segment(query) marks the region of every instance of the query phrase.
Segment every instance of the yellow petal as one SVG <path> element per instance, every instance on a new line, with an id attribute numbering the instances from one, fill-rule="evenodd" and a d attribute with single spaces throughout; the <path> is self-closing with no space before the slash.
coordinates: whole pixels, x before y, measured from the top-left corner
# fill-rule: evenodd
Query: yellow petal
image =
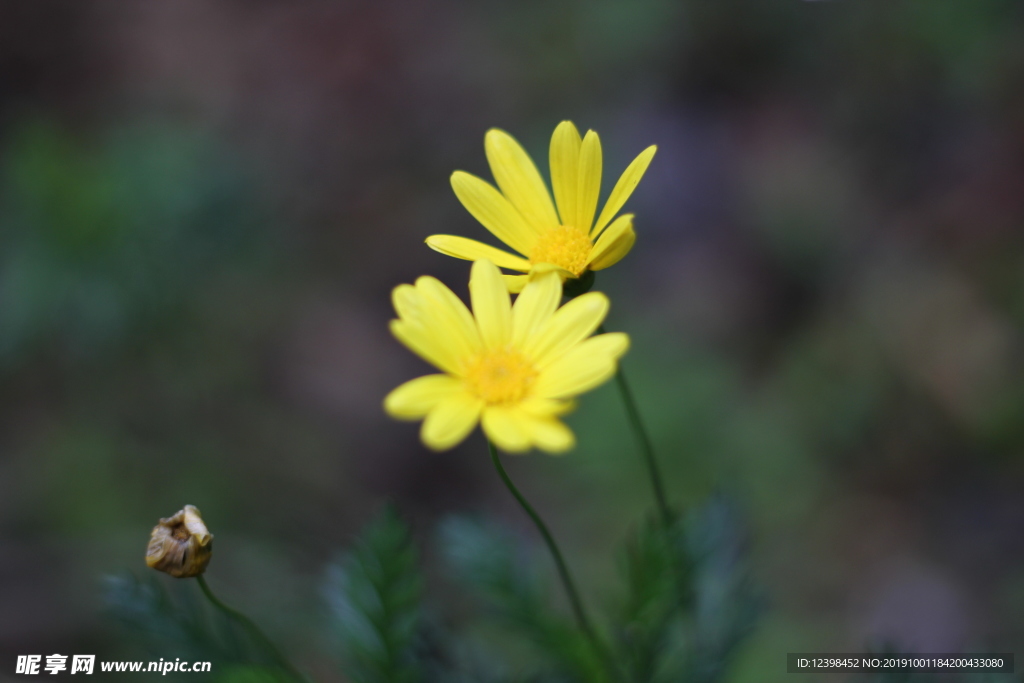
<path id="1" fill-rule="evenodd" d="M 475 240 L 453 235 L 432 235 L 426 239 L 426 244 L 431 248 L 443 254 L 466 260 L 474 261 L 482 259 L 488 259 L 500 267 L 527 272 L 531 268 L 528 260 Z"/>
<path id="2" fill-rule="evenodd" d="M 563 121 L 556 128 L 551 138 L 549 157 L 552 186 L 562 224 L 573 225 L 577 214 L 578 171 L 581 140 L 577 129 L 571 121 Z"/>
<path id="3" fill-rule="evenodd" d="M 518 405 L 519 409 L 532 416 L 545 418 L 563 415 L 575 409 L 576 405 L 574 401 L 568 400 L 558 400 L 533 396 L 521 401 Z"/>
<path id="4" fill-rule="evenodd" d="M 524 411 L 521 404 L 514 406 L 492 406 L 483 408 L 482 425 L 486 435 L 499 449 L 511 453 L 523 453 L 535 445 L 546 452 L 554 454 L 563 453 L 575 445 L 574 434 L 554 416 L 537 416 Z"/>
<path id="5" fill-rule="evenodd" d="M 437 279 L 429 276 L 422 276 L 416 280 L 417 291 L 420 295 L 423 323 L 428 332 L 435 336 L 439 343 L 450 350 L 452 354 L 461 359 L 478 352 L 481 347 L 481 341 L 475 321 L 463 302 L 447 287 Z"/>
<path id="6" fill-rule="evenodd" d="M 510 293 L 517 294 L 521 292 L 528 283 L 530 279 L 528 275 L 502 275 L 503 279 Z"/>
<path id="7" fill-rule="evenodd" d="M 593 333 L 605 318 L 609 308 L 609 299 L 601 292 L 589 292 L 574 299 L 555 312 L 541 330 L 525 342 L 523 348 L 534 361 L 539 369 L 544 367 Z"/>
<path id="8" fill-rule="evenodd" d="M 575 438 L 573 433 L 566 425 L 556 418 L 542 418 L 530 417 L 526 423 L 530 439 L 538 448 L 550 454 L 562 454 L 575 447 Z"/>
<path id="9" fill-rule="evenodd" d="M 613 189 L 591 233 L 591 237 L 594 239 L 623 206 L 643 176 L 658 147 L 652 145 L 643 151 L 633 160 L 620 177 Z"/>
<path id="10" fill-rule="evenodd" d="M 490 129 L 485 136 L 485 151 L 490 167 L 498 186 L 504 195 L 537 232 L 559 225 L 558 218 L 549 193 L 539 173 L 529 156 L 516 140 L 507 133 L 498 129 Z M 520 250 L 524 255 L 530 252 Z"/>
<path id="11" fill-rule="evenodd" d="M 390 415 L 398 419 L 414 420 L 423 418 L 442 401 L 464 390 L 461 381 L 448 375 L 435 374 L 421 377 L 406 382 L 390 392 L 384 400 L 384 409 Z"/>
<path id="12" fill-rule="evenodd" d="M 436 367 L 452 374 L 458 374 L 460 370 L 460 358 L 453 353 L 451 349 L 441 343 L 421 325 L 404 320 L 391 320 L 390 329 L 392 333 L 399 341 L 416 354 Z"/>
<path id="13" fill-rule="evenodd" d="M 529 450 L 531 441 L 527 427 L 529 421 L 526 415 L 513 407 L 505 406 L 488 406 L 484 408 L 481 422 L 483 430 L 489 439 L 501 450 L 512 453 L 520 453 Z"/>
<path id="14" fill-rule="evenodd" d="M 424 311 L 423 298 L 419 291 L 413 285 L 398 285 L 391 293 L 391 300 L 400 319 L 391 322 L 391 331 L 398 340 L 436 367 L 451 372 L 459 367 L 459 357 L 452 347 L 442 344 L 442 339 L 431 332 L 431 324 Z"/>
<path id="15" fill-rule="evenodd" d="M 411 317 L 417 314 L 418 304 L 418 295 L 414 286 L 409 284 L 402 284 L 395 287 L 392 292 L 392 302 L 395 309 L 400 318 L 406 318 Z"/>
<path id="16" fill-rule="evenodd" d="M 592 130 L 587 132 L 582 142 L 579 157 L 577 208 L 575 227 L 587 233 L 593 222 L 599 198 L 602 172 L 602 153 L 600 140 L 598 134 Z"/>
<path id="17" fill-rule="evenodd" d="M 561 280 L 574 277 L 572 272 L 555 264 L 544 262 L 539 262 L 531 264 L 530 273 L 531 279 L 550 272 L 554 272 L 558 273 Z"/>
<path id="18" fill-rule="evenodd" d="M 614 221 L 601 235 L 592 249 L 588 261 L 588 268 L 596 271 L 612 266 L 624 257 L 631 249 L 635 243 L 636 237 L 632 224 L 632 214 L 625 214 Z"/>
<path id="19" fill-rule="evenodd" d="M 498 190 L 482 179 L 461 171 L 455 171 L 451 177 L 451 184 L 458 199 L 474 218 L 503 242 L 522 254 L 530 253 L 536 240 L 537 232 Z"/>
<path id="20" fill-rule="evenodd" d="M 421 438 L 425 445 L 436 451 L 446 450 L 458 444 L 470 433 L 477 423 L 483 406 L 483 402 L 463 390 L 444 399 L 433 408 L 424 421 L 421 430 Z"/>
<path id="21" fill-rule="evenodd" d="M 486 347 L 494 349 L 506 346 L 511 336 L 512 328 L 512 316 L 510 298 L 507 287 L 497 266 L 488 260 L 477 260 L 472 266 L 469 286 L 474 314 L 482 341 Z"/>
<path id="22" fill-rule="evenodd" d="M 512 342 L 515 347 L 525 346 L 528 339 L 538 334 L 557 308 L 562 296 L 562 284 L 557 272 L 548 272 L 534 277 L 523 289 L 512 308 L 513 327 Z"/>
<path id="23" fill-rule="evenodd" d="M 553 272 L 558 274 L 560 282 L 564 282 L 568 278 L 573 277 L 572 273 L 556 265 L 547 263 L 539 263 L 531 265 L 528 275 L 503 275 L 504 280 L 510 293 L 515 294 L 521 293 L 527 284 L 537 278 L 547 273 Z"/>
<path id="24" fill-rule="evenodd" d="M 603 383 L 614 375 L 617 365 L 617 360 L 628 349 L 629 341 L 626 333 L 607 333 L 583 341 L 565 353 L 548 367 L 542 370 L 534 386 L 534 394 L 539 397 L 556 398 L 568 398 L 590 390 Z"/>

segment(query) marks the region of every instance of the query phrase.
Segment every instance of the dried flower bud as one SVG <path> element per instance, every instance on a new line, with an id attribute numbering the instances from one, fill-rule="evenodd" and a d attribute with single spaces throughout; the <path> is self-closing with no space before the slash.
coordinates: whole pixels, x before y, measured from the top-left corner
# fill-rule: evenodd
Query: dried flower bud
<path id="1" fill-rule="evenodd" d="M 146 556 L 146 562 L 148 566 L 178 578 L 186 578 L 198 576 L 204 572 L 210 560 L 212 552 L 212 537 L 202 519 L 200 511 L 192 505 L 186 505 L 183 510 L 168 518 L 164 518 L 153 528 Z"/>

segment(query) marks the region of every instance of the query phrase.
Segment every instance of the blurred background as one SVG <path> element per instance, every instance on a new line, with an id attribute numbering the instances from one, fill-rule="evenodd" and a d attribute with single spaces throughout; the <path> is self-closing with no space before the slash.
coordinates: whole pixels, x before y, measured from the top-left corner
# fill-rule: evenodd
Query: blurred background
<path id="1" fill-rule="evenodd" d="M 600 132 L 605 147 L 605 192 L 640 149 L 657 143 L 658 155 L 626 209 L 636 214 L 636 249 L 596 283 L 614 301 L 608 328 L 630 331 L 634 344 L 625 362 L 677 504 L 688 507 L 721 490 L 738 499 L 750 522 L 753 573 L 770 600 L 766 616 L 730 671 L 733 681 L 780 681 L 786 651 L 857 651 L 882 640 L 919 652 L 1008 651 L 1024 637 L 1024 6 L 1013 0 L 730 0 L 464 1 L 0 1 L 0 657 L 7 677 L 18 653 L 93 653 L 108 660 L 131 652 L 102 611 L 102 576 L 128 569 L 144 574 L 143 554 L 152 524 L 188 503 L 199 506 L 218 541 L 208 580 L 225 600 L 248 611 L 320 681 L 341 680 L 320 630 L 323 566 L 388 499 L 411 521 L 429 564 L 434 524 L 451 512 L 479 512 L 534 542 L 533 529 L 494 476 L 479 432 L 451 453 L 432 454 L 419 444 L 416 425 L 388 421 L 379 404 L 388 390 L 426 368 L 387 334 L 392 286 L 430 272 L 465 297 L 468 267 L 421 244 L 433 232 L 488 237 L 453 197 L 447 176 L 459 168 L 490 178 L 482 148 L 485 129 L 500 126 L 520 139 L 547 175 L 548 136 L 563 118 Z M 599 601 L 616 568 L 610 550 L 650 506 L 649 489 L 613 385 L 587 395 L 569 421 L 580 441 L 570 456 L 509 458 L 508 470 L 551 523 L 592 601 Z"/>

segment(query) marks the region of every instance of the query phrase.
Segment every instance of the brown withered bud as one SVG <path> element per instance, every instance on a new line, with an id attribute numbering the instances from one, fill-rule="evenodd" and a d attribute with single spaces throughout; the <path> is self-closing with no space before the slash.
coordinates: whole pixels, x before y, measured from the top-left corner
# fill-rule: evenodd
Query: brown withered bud
<path id="1" fill-rule="evenodd" d="M 170 518 L 164 518 L 153 528 L 146 556 L 146 562 L 148 566 L 178 578 L 186 578 L 198 576 L 204 572 L 212 555 L 212 537 L 202 519 L 200 511 L 192 505 L 187 505 Z"/>

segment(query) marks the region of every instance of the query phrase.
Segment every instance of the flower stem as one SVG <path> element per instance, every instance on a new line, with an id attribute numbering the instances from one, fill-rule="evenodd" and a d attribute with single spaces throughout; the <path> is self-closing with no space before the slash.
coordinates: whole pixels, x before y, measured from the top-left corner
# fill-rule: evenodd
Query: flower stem
<path id="1" fill-rule="evenodd" d="M 616 380 L 632 429 L 643 454 L 650 478 L 657 505 L 663 521 L 667 526 L 672 524 L 672 514 L 667 502 L 659 468 L 650 439 L 644 427 L 634 400 L 633 395 L 621 366 L 616 373 Z"/>
<path id="2" fill-rule="evenodd" d="M 230 618 L 238 622 L 248 631 L 250 635 L 275 661 L 276 665 L 287 672 L 297 681 L 303 681 L 307 680 L 289 661 L 251 619 L 244 614 L 228 606 L 217 598 L 211 590 L 202 575 L 198 575 L 196 578 L 203 593 L 212 604 Z"/>
<path id="3" fill-rule="evenodd" d="M 673 516 L 667 501 L 658 464 L 654 452 L 651 440 L 644 426 L 631 390 L 626 378 L 620 362 L 616 375 L 616 382 L 634 435 L 639 446 L 647 467 L 656 503 L 663 522 L 668 529 L 673 523 Z M 602 324 L 598 329 L 598 333 L 606 333 Z"/>
<path id="4" fill-rule="evenodd" d="M 579 628 L 584 634 L 599 657 L 603 660 L 615 677 L 619 677 L 618 671 L 613 659 L 591 624 L 561 551 L 543 520 L 512 482 L 502 465 L 495 445 L 488 439 L 489 450 L 494 466 L 503 482 L 517 501 L 533 522 L 543 538 L 553 558 Z"/>

